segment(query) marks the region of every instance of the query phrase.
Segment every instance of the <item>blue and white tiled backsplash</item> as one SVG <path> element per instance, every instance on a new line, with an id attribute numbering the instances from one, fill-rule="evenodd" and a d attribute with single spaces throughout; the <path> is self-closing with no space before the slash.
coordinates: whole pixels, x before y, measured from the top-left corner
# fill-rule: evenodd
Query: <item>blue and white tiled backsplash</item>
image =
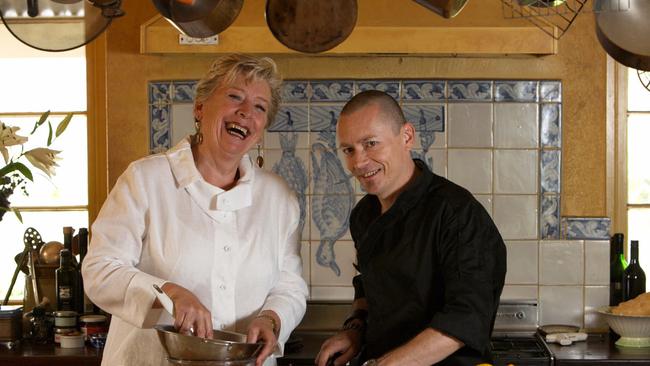
<path id="1" fill-rule="evenodd" d="M 361 90 L 375 89 L 385 91 L 399 101 L 407 119 L 416 126 L 417 136 L 413 156 L 424 160 L 435 172 L 467 188 L 485 207 L 496 223 L 508 246 L 508 271 L 503 299 L 537 299 L 540 305 L 540 323 L 568 323 L 591 328 L 604 326 L 593 310 L 608 303 L 609 218 L 560 218 L 562 133 L 562 85 L 560 81 L 538 80 L 356 80 L 287 80 L 283 86 L 283 100 L 276 118 L 266 132 L 259 151 L 264 158 L 264 167 L 283 176 L 298 195 L 301 206 L 304 276 L 310 287 L 310 298 L 316 300 L 347 300 L 352 298 L 351 280 L 354 275 L 354 247 L 349 233 L 347 220 L 353 206 L 364 194 L 358 183 L 346 171 L 336 148 L 336 121 L 345 102 Z M 172 81 L 149 82 L 150 152 L 163 152 L 193 130 L 192 104 L 196 81 Z M 255 150 L 250 152 L 253 159 L 259 152 Z"/>

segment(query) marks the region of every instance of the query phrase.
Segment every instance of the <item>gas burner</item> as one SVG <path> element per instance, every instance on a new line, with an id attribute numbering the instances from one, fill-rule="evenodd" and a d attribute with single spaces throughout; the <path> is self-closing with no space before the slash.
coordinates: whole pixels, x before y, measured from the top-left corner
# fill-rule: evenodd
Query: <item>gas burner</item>
<path id="1" fill-rule="evenodd" d="M 504 366 L 512 364 L 519 366 L 524 366 L 551 365 L 552 357 L 550 352 L 540 337 L 536 335 L 529 337 L 493 337 L 491 343 L 493 362 L 493 366 Z"/>

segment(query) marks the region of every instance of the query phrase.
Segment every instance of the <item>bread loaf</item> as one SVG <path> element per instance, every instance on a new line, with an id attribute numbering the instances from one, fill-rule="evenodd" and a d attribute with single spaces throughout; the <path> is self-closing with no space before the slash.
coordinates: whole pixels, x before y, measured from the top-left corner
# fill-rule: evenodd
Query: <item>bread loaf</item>
<path id="1" fill-rule="evenodd" d="M 614 307 L 611 311 L 613 314 L 622 315 L 646 316 L 650 316 L 650 292 L 645 292 L 647 293 L 642 294 L 631 300 L 620 303 L 618 306 Z"/>

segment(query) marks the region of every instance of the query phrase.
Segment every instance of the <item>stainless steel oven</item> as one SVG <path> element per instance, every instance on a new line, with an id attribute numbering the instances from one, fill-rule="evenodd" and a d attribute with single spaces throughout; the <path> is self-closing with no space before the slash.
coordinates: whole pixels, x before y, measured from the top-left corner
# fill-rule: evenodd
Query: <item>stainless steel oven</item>
<path id="1" fill-rule="evenodd" d="M 515 301 L 502 301 L 499 306 L 491 339 L 491 343 L 493 358 L 493 366 L 505 366 L 511 364 L 519 366 L 540 365 L 551 366 L 555 363 L 552 354 L 543 340 L 537 332 L 538 322 L 538 308 L 536 300 L 519 300 Z"/>

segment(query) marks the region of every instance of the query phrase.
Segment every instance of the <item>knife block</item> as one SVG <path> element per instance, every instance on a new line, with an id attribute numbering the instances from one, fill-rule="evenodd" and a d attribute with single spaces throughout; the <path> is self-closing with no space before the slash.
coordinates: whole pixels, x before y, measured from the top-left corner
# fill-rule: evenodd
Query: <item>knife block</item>
<path id="1" fill-rule="evenodd" d="M 39 298 L 38 300 L 34 299 L 34 294 L 31 275 L 25 275 L 24 307 L 25 311 L 31 311 L 34 306 L 38 305 L 37 301 L 42 302 L 45 297 L 49 300 L 49 304 L 44 307 L 48 310 L 54 310 L 56 307 L 56 293 L 55 272 L 59 265 L 57 264 L 35 264 L 36 283 L 38 290 Z"/>

